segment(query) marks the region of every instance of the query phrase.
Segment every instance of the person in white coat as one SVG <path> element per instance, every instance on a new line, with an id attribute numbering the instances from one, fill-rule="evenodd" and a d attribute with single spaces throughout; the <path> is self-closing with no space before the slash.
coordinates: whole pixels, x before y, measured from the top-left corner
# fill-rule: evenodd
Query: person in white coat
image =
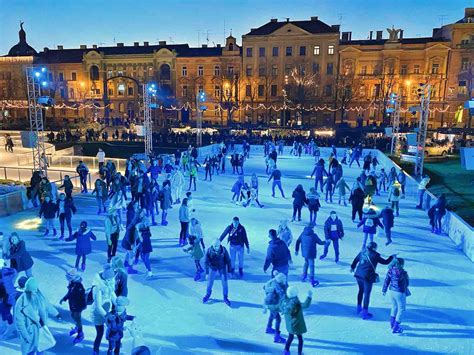
<path id="1" fill-rule="evenodd" d="M 181 200 L 183 196 L 183 191 L 185 183 L 185 178 L 181 168 L 177 168 L 179 169 L 176 169 L 171 177 L 170 181 L 171 185 L 171 192 L 172 200 L 173 200 L 175 204 L 177 204 L 181 203 Z"/>
<path id="2" fill-rule="evenodd" d="M 100 147 L 96 156 L 97 160 L 98 160 L 99 170 L 99 172 L 102 168 L 105 162 L 105 153 Z"/>

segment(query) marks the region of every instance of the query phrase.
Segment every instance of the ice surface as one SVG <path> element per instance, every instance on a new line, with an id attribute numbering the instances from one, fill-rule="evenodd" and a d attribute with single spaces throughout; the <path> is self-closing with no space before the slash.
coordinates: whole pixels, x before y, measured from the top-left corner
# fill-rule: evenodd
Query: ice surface
<path id="1" fill-rule="evenodd" d="M 341 263 L 334 264 L 332 246 L 325 261 L 316 260 L 316 275 L 321 283 L 314 291 L 314 302 L 305 313 L 308 332 L 305 336 L 305 354 L 447 354 L 474 354 L 474 266 L 462 252 L 458 250 L 448 237 L 431 234 L 426 213 L 415 209 L 415 201 L 409 198 L 401 201 L 401 215 L 395 222 L 392 245 L 385 248 L 384 239 L 378 238 L 379 250 L 384 257 L 396 253 L 406 259 L 406 268 L 410 276 L 412 296 L 407 299 L 407 309 L 403 321 L 404 335 L 392 335 L 389 328 L 390 299 L 381 295 L 381 284 L 374 285 L 370 307 L 374 320 L 364 321 L 355 315 L 357 286 L 354 277 L 349 272 L 349 265 L 361 247 L 362 233 L 350 219 L 350 208 L 322 202 L 315 231 L 323 238 L 321 225 L 334 208 L 344 223 L 346 235 L 341 244 Z M 194 266 L 192 259 L 177 246 L 179 233 L 178 210 L 177 205 L 170 211 L 168 227 L 152 227 L 154 252 L 151 257 L 154 280 L 146 281 L 144 264 L 138 265 L 139 274 L 129 277 L 129 313 L 135 315 L 142 327 L 145 343 L 157 354 L 277 354 L 282 352 L 283 345 L 272 343 L 272 336 L 264 334 L 268 314 L 262 314 L 263 286 L 270 276 L 263 273 L 263 263 L 268 242 L 268 229 L 277 227 L 280 219 L 291 219 L 292 200 L 271 197 L 271 183 L 266 183 L 264 158 L 253 154 L 244 166 L 247 180 L 253 171 L 259 175 L 261 209 L 254 207 L 242 208 L 231 203 L 231 187 L 236 178 L 228 172 L 223 176 L 214 176 L 213 183 L 198 180 L 198 190 L 194 195 L 195 215 L 202 223 L 207 247 L 218 236 L 234 216 L 239 216 L 249 235 L 251 253 L 247 255 L 244 280 L 229 280 L 229 297 L 232 302 L 232 309 L 222 302 L 220 282 L 216 281 L 211 301 L 207 305 L 200 302 L 206 287 L 205 282 L 193 282 Z M 39 280 L 41 289 L 55 305 L 65 293 L 67 284 L 63 273 L 75 262 L 74 243 L 59 242 L 51 237 L 44 239 L 38 231 L 17 230 L 27 242 L 27 246 L 35 260 L 33 272 Z M 106 245 L 103 229 L 103 217 L 96 215 L 95 198 L 78 195 L 76 202 L 79 212 L 72 221 L 76 228 L 82 219 L 86 219 L 98 237 L 98 241 L 93 243 L 94 252 L 89 257 L 84 279 L 85 288 L 90 286 L 94 274 L 106 260 Z M 59 308 L 66 323 L 50 322 L 58 343 L 51 354 L 90 354 L 95 332 L 91 323 L 89 310 L 83 312 L 86 339 L 79 345 L 73 347 L 67 332 L 71 325 L 67 304 Z M 307 192 L 314 182 L 308 178 L 313 166 L 313 157 L 294 158 L 286 155 L 277 161 L 283 175 L 282 184 L 288 197 L 299 182 Z M 298 287 L 302 299 L 311 285 L 300 283 L 302 259 L 299 255 L 290 270 L 289 283 Z M 16 222 L 35 217 L 37 211 L 29 210 L 0 220 L 4 234 L 14 231 Z M 0 354 L 19 354 L 18 340 L 0 342 Z M 361 169 L 344 167 L 344 174 L 350 187 Z M 289 224 L 296 238 L 306 222 Z M 122 353 L 130 353 L 130 338 L 127 333 Z M 383 194 L 374 201 L 382 206 L 387 202 L 387 194 Z M 383 279 L 387 267 L 380 265 L 377 270 Z M 303 209 L 303 221 L 309 220 L 308 210 Z M 106 352 L 106 341 L 104 337 L 101 351 Z M 297 353 L 295 340 L 291 353 Z M 285 338 L 287 334 L 283 321 L 282 328 Z"/>

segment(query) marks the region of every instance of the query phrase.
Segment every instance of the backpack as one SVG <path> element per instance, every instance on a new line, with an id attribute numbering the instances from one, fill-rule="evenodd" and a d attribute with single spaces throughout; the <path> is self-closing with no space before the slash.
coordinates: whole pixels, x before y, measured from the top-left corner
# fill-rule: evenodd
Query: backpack
<path id="1" fill-rule="evenodd" d="M 278 296 L 276 292 L 275 288 L 272 284 L 268 284 L 268 282 L 264 287 L 265 294 L 264 303 L 267 306 L 273 306 L 278 304 Z"/>
<path id="2" fill-rule="evenodd" d="M 85 302 L 86 306 L 92 305 L 94 301 L 93 294 L 93 290 L 95 286 L 93 286 L 89 288 L 85 291 Z"/>
<path id="3" fill-rule="evenodd" d="M 400 196 L 400 190 L 397 188 L 395 188 L 393 192 L 393 195 L 397 197 Z"/>
<path id="4" fill-rule="evenodd" d="M 364 226 L 371 227 L 375 226 L 374 225 L 374 222 L 372 218 L 367 218 L 364 224 Z"/>

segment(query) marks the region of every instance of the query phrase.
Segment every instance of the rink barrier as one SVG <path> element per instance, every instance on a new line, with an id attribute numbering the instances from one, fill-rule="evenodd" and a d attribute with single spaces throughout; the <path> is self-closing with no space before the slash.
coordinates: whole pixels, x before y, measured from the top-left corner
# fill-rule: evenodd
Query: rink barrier
<path id="1" fill-rule="evenodd" d="M 472 227 L 459 216 L 455 213 L 451 211 L 447 211 L 442 223 L 442 229 L 454 243 L 459 250 L 462 250 L 469 259 L 474 263 L 474 231 Z M 416 202 L 418 198 L 418 189 L 419 183 L 398 165 L 382 152 L 376 149 L 363 149 L 362 157 L 370 153 L 374 156 L 376 156 L 379 162 L 386 170 L 387 174 L 393 166 L 396 170 L 398 175 L 400 171 L 406 176 L 405 195 L 414 198 Z M 204 158 L 208 154 L 218 154 L 220 144 L 212 144 L 214 145 L 205 146 L 198 149 L 200 158 Z M 437 202 L 437 197 L 428 190 L 427 190 L 424 196 L 424 203 L 426 214 L 430 206 Z M 250 158 L 255 154 L 263 156 L 263 145 L 252 145 L 250 151 Z M 332 147 L 320 147 L 321 157 L 328 157 L 332 151 Z M 345 148 L 337 148 L 337 155 L 340 160 L 344 154 Z M 235 144 L 235 151 L 242 152 L 242 144 Z M 284 151 L 287 155 L 292 146 L 285 146 Z M 359 163 L 363 164 L 363 159 L 361 158 Z M 229 147 L 228 155 L 232 153 Z"/>
<path id="2" fill-rule="evenodd" d="M 28 201 L 26 194 L 26 189 L 20 189 L 6 194 L 0 195 L 0 217 L 7 216 L 27 209 Z"/>

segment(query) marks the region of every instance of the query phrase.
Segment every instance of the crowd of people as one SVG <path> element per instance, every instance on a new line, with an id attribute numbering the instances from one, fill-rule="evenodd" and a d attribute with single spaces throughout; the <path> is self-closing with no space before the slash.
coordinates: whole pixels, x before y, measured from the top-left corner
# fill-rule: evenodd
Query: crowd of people
<path id="1" fill-rule="evenodd" d="M 228 278 L 245 279 L 245 254 L 251 251 L 246 229 L 237 215 L 217 238 L 210 239 L 203 230 L 193 200 L 193 194 L 197 189 L 198 169 L 203 169 L 204 181 L 223 174 L 236 174 L 236 180 L 231 189 L 233 202 L 245 207 L 265 207 L 259 200 L 259 180 L 254 172 L 247 183 L 243 167 L 251 152 L 250 144 L 245 141 L 240 147 L 235 142 L 221 143 L 213 153 L 200 158 L 196 147 L 191 146 L 166 158 L 135 156 L 128 158 L 124 174 L 99 150 L 99 170 L 92 191 L 88 185 L 89 168 L 81 160 L 76 170 L 81 182 L 80 191 L 76 191 L 69 176 L 65 176 L 62 185 L 57 187 L 37 171 L 32 176 L 28 196 L 44 221 L 44 236 L 50 235 L 66 242 L 75 242 L 75 265 L 65 273 L 65 294 L 60 303 L 68 302 L 74 326 L 69 334 L 74 345 L 84 340 L 82 313 L 89 306 L 96 332 L 92 352 L 97 355 L 105 332 L 109 353 L 120 354 L 125 322 L 131 322 L 132 336 L 138 336 L 132 316 L 127 313 L 128 299 L 128 276 L 137 274 L 140 261 L 146 271 L 146 280 L 154 279 L 150 259 L 153 253 L 151 226 L 168 225 L 168 211 L 175 205 L 179 206 L 178 221 L 170 221 L 180 225 L 177 245 L 193 259 L 194 281 L 207 281 L 207 288 L 201 302 L 208 303 L 217 277 L 221 280 L 224 303 L 230 307 Z M 309 218 L 301 234 L 294 238 L 288 220 L 282 220 L 278 227 L 268 230 L 269 243 L 263 267 L 264 272 L 271 270 L 271 278 L 264 286 L 264 309 L 270 312 L 265 332 L 272 335 L 275 343 L 285 343 L 283 353 L 288 355 L 295 336 L 298 340 L 298 355 L 303 351 L 303 335 L 307 332 L 303 310 L 311 305 L 312 291 L 302 303 L 296 287 L 287 282 L 293 258 L 300 254 L 304 261 L 301 280 L 316 288 L 319 284 L 316 275 L 317 244 L 324 248 L 319 260 L 326 259 L 333 244 L 335 264 L 340 260 L 340 242 L 345 236 L 345 227 L 332 204 L 352 209 L 352 221 L 362 228 L 363 242 L 351 265 L 358 287 L 356 309 L 358 316 L 365 320 L 372 318 L 369 307 L 373 284 L 379 282 L 378 264 L 389 265 L 382 289 L 383 295 L 388 292 L 392 302 L 390 328 L 395 335 L 402 332 L 401 322 L 409 292 L 409 280 L 403 259 L 394 255 L 384 258 L 378 252 L 374 236 L 383 231 L 387 246 L 393 242 L 392 229 L 400 212 L 399 201 L 405 197 L 406 179 L 404 172 L 392 169 L 387 173 L 373 153 L 363 154 L 362 143 L 341 149 L 331 145 L 329 159 L 324 159 L 317 141 L 311 139 L 306 142 L 294 141 L 288 153 L 292 160 L 305 155 L 315 158 L 311 174 L 315 184 L 307 193 L 299 183 L 292 193 L 292 222 L 302 222 L 302 208 L 307 207 Z M 25 243 L 16 232 L 3 237 L 0 290 L 2 318 L 6 325 L 2 337 L 6 339 L 18 336 L 23 354 L 38 353 L 54 346 L 54 336 L 47 326 L 49 317 L 58 317 L 58 313 L 39 289 L 40 279 L 34 276 L 34 262 Z M 73 192 L 94 195 L 97 206 L 97 215 L 103 216 L 107 249 L 101 251 L 95 246 L 96 236 L 86 220 L 72 221 L 77 211 Z M 272 181 L 272 197 L 278 187 L 281 198 L 285 198 L 279 161 L 285 150 L 285 140 L 265 140 L 263 152 L 268 182 Z M 426 175 L 420 186 L 420 208 L 427 209 L 434 232 L 438 233 L 447 204 L 445 196 L 431 207 L 424 196 L 429 179 Z M 87 257 L 92 253 L 103 253 L 104 265 L 96 274 L 90 287 L 82 283 L 82 275 L 86 271 Z M 351 188 L 346 181 L 343 171 L 356 166 L 362 170 Z M 318 214 L 322 208 L 322 198 L 327 217 L 322 224 L 324 235 L 321 239 L 315 231 Z M 386 206 L 375 206 L 375 195 L 386 195 Z M 148 354 L 150 349 L 142 345 L 134 349 L 134 354 Z M 288 338 L 283 338 L 280 324 L 284 317 Z M 233 171 L 224 169 L 228 159 Z M 74 232 L 72 225 L 80 226 Z M 45 337 L 49 342 L 40 342 Z"/>

